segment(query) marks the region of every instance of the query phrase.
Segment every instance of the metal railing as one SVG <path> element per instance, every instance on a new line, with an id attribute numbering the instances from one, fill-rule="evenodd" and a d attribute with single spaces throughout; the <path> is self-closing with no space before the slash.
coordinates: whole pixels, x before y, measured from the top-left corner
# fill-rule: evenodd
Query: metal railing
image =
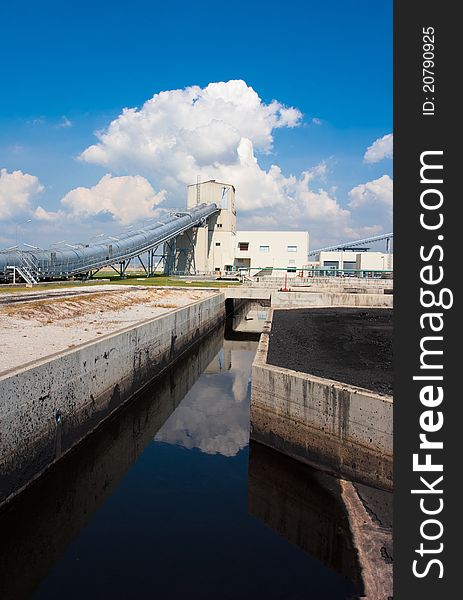
<path id="1" fill-rule="evenodd" d="M 264 280 L 281 279 L 286 277 L 290 279 L 309 282 L 317 278 L 346 278 L 393 279 L 393 269 L 340 269 L 323 267 L 299 268 L 261 268 L 257 267 L 255 268 L 239 268 L 239 273 L 246 278 Z"/>

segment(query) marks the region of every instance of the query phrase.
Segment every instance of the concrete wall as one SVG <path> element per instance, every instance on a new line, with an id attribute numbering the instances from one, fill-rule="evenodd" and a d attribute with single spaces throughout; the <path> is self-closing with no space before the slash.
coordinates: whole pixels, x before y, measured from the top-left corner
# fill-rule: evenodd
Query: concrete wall
<path id="1" fill-rule="evenodd" d="M 344 251 L 320 251 L 317 261 L 320 268 L 331 264 L 337 269 L 343 269 L 380 270 L 392 270 L 393 266 L 393 254 L 389 253 L 370 251 L 366 252 Z"/>
<path id="2" fill-rule="evenodd" d="M 247 325 L 249 319 L 256 320 L 261 319 L 259 328 L 252 327 L 251 330 L 261 332 L 265 321 L 267 320 L 267 314 L 270 307 L 270 300 L 264 300 L 231 299 L 230 299 L 227 299 L 226 303 L 227 319 L 227 327 L 234 331 L 250 331 Z M 258 325 L 254 321 L 253 325 Z"/>
<path id="3" fill-rule="evenodd" d="M 283 292 L 273 291 L 271 295 L 271 306 L 277 308 L 302 308 L 314 306 L 353 307 L 364 307 L 391 308 L 393 305 L 393 295 L 373 294 L 337 293 L 327 292 Z"/>
<path id="4" fill-rule="evenodd" d="M 363 270 L 393 270 L 393 253 L 388 253 L 364 252 L 357 254 L 356 262 L 356 268 Z"/>
<path id="5" fill-rule="evenodd" d="M 256 288 L 241 286 L 232 287 L 224 288 L 223 291 L 226 299 L 237 299 L 260 300 L 270 300 L 272 294 L 274 290 L 263 288 Z"/>
<path id="6" fill-rule="evenodd" d="M 23 487 L 83 438 L 135 393 L 150 382 L 224 319 L 224 295 L 217 293 L 211 297 L 99 339 L 4 374 L 0 378 L 0 503 Z"/>
<path id="7" fill-rule="evenodd" d="M 387 490 L 392 488 L 392 425 L 393 406 L 392 397 L 378 394 L 346 384 L 266 364 L 271 319 L 264 329 L 252 368 L 251 425 L 251 437 L 288 455 L 339 475 Z"/>
<path id="8" fill-rule="evenodd" d="M 38 482 L 18 498 L 9 509 L 0 513 L 0 530 L 2 534 L 0 549 L 0 573 L 8 573 L 9 577 L 0 577 L 0 599 L 17 599 L 30 598 L 43 578 L 96 511 L 112 493 L 119 482 L 148 445 L 222 347 L 223 343 L 223 326 L 219 326 L 204 341 L 197 345 L 151 386 L 149 386 L 113 418 L 82 446 L 62 459 L 44 480 Z"/>
<path id="9" fill-rule="evenodd" d="M 224 294 L 226 299 L 230 299 L 267 300 L 271 300 L 271 306 L 277 308 L 302 308 L 315 306 L 324 307 L 360 307 L 393 308 L 393 296 L 389 295 L 368 293 L 367 294 L 351 293 L 322 292 L 302 291 L 280 292 L 274 289 L 262 287 L 250 287 L 240 286 L 236 287 L 224 288 Z"/>

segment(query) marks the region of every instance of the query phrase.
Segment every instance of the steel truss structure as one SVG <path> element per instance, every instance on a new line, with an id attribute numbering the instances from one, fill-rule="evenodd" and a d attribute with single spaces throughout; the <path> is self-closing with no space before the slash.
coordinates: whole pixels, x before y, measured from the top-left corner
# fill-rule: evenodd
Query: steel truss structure
<path id="1" fill-rule="evenodd" d="M 180 253 L 188 253 L 186 263 L 189 270 L 194 269 L 194 251 L 195 228 L 203 226 L 208 218 L 219 211 L 217 204 L 201 204 L 187 211 L 172 213 L 150 226 L 122 234 L 117 237 L 109 236 L 96 242 L 69 246 L 65 249 L 40 249 L 24 250 L 16 248 L 0 251 L 0 280 L 15 280 L 18 275 L 29 284 L 37 283 L 41 280 L 64 278 L 80 275 L 87 277 L 91 277 L 104 267 L 112 267 L 122 278 L 133 258 L 138 257 L 147 276 L 151 276 L 164 259 L 167 273 L 174 272 L 176 264 L 176 237 L 187 232 L 192 244 L 191 248 L 179 250 Z M 157 254 L 159 247 L 163 247 L 163 252 L 160 258 Z M 147 255 L 147 264 L 143 263 L 142 255 Z M 160 260 L 156 264 L 156 256 Z"/>
<path id="2" fill-rule="evenodd" d="M 364 246 L 367 244 L 374 243 L 379 241 L 386 240 L 386 252 L 389 252 L 390 248 L 390 240 L 393 239 L 393 233 L 388 233 L 363 239 L 350 242 L 343 243 L 336 245 L 325 247 L 310 251 L 308 256 L 316 256 L 319 252 L 326 251 L 338 251 L 347 250 L 356 247 L 360 246 Z"/>

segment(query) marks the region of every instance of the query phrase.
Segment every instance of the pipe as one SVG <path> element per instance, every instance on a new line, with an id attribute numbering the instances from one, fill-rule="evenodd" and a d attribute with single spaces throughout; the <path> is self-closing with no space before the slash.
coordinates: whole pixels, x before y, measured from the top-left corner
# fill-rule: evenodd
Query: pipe
<path id="1" fill-rule="evenodd" d="M 15 267 L 34 266 L 34 274 L 40 279 L 71 276 L 80 273 L 84 273 L 120 262 L 141 254 L 182 233 L 193 227 L 201 225 L 210 216 L 219 211 L 217 204 L 201 204 L 187 211 L 170 215 L 161 219 L 151 226 L 141 228 L 137 231 L 125 232 L 116 238 L 108 236 L 96 243 L 80 244 L 71 249 L 53 249 L 26 251 L 16 249 L 0 251 L 0 279 L 6 279 L 8 267 Z"/>

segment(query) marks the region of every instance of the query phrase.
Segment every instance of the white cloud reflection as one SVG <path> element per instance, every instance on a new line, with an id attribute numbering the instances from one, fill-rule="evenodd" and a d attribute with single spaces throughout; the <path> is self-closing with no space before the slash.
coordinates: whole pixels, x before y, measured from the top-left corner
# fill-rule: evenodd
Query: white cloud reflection
<path id="1" fill-rule="evenodd" d="M 227 457 L 232 457 L 249 444 L 249 406 L 248 385 L 250 381 L 252 360 L 254 355 L 254 350 L 238 350 L 232 349 L 234 343 L 225 341 L 223 352 L 219 353 L 155 437 L 155 440 L 182 446 L 189 449 L 196 448 L 207 454 L 220 454 Z"/>

